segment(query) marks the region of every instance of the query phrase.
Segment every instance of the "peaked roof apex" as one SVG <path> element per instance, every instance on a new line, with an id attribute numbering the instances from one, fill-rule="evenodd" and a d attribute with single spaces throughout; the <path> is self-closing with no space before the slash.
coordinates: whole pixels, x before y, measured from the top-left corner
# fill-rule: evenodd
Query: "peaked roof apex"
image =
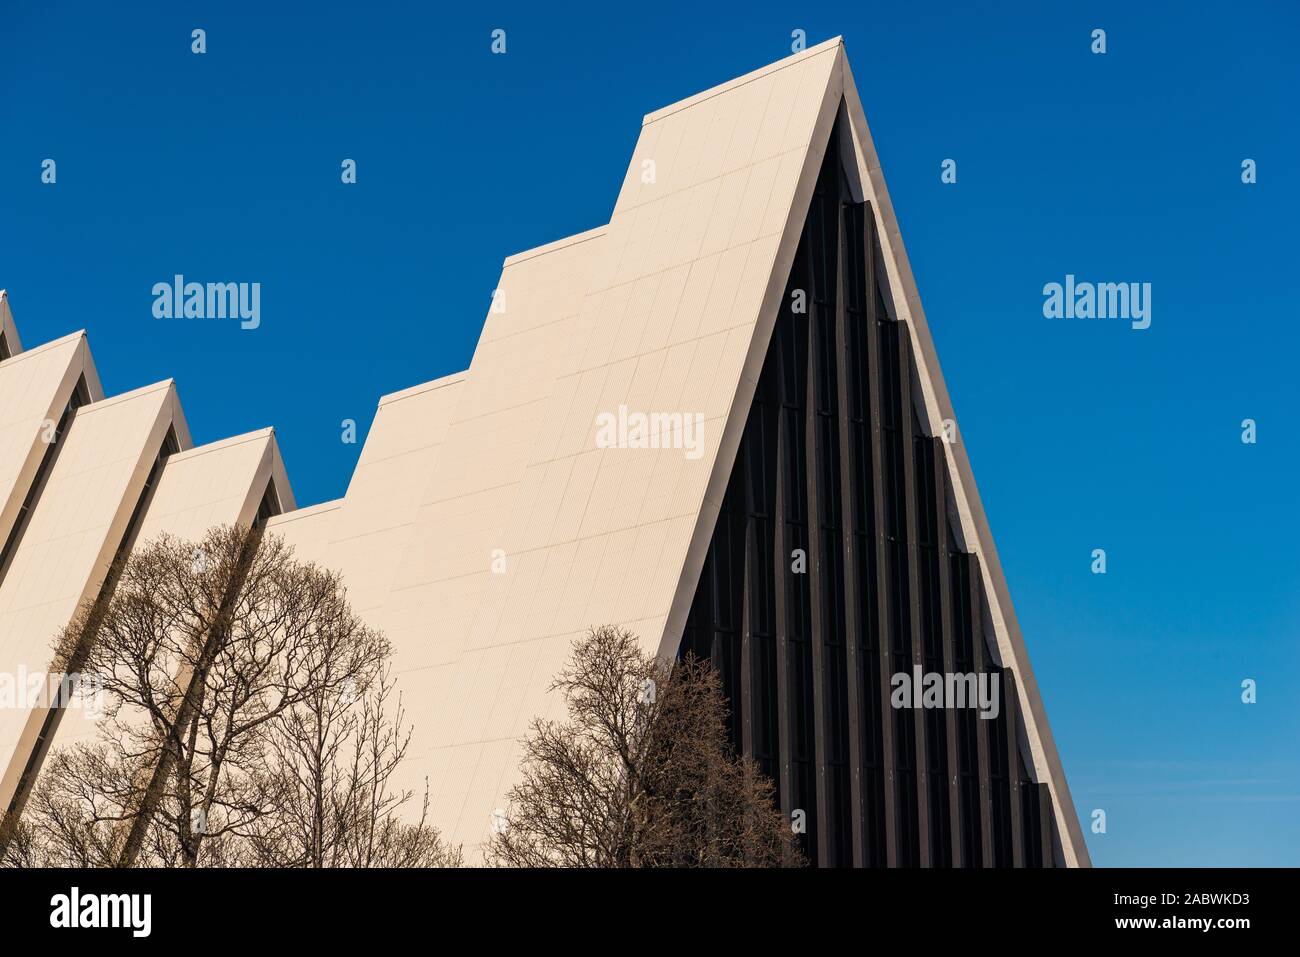
<path id="1" fill-rule="evenodd" d="M 765 66 L 647 114 L 643 118 L 643 127 L 703 101 L 830 50 L 844 47 L 843 36 L 837 36 L 771 63 Z"/>

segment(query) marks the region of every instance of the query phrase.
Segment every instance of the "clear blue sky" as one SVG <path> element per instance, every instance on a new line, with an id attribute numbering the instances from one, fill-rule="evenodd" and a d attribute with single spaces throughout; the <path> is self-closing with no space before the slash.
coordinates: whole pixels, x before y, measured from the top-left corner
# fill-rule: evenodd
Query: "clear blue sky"
<path id="1" fill-rule="evenodd" d="M 108 392 L 175 377 L 196 443 L 274 424 L 301 504 L 342 495 L 361 446 L 340 442 L 341 419 L 368 427 L 379 395 L 466 368 L 505 255 L 607 222 L 644 113 L 787 55 L 793 28 L 813 42 L 843 34 L 896 206 L 940 355 L 1079 811 L 1105 808 L 1109 833 L 1088 836 L 1096 864 L 1300 864 L 1300 623 L 1295 280 L 1300 16 L 1294 3 L 747 3 L 724 13 L 698 3 L 567 12 L 554 5 L 333 4 L 193 3 L 7 3 L 0 18 L 0 275 L 28 346 L 86 327 Z M 262 282 L 262 328 L 154 320 L 150 287 L 178 272 L 194 279 Z M 1069 273 L 1084 279 L 1153 283 L 1152 328 L 1042 318 L 1042 286 Z M 1241 679 L 1258 680 L 1259 703 L 1240 704 Z M 343 158 L 358 160 L 358 185 L 339 183 Z M 1107 549 L 1108 574 L 1090 574 L 1091 549 Z M 507 29 L 507 55 L 489 53 L 489 32 Z M 1258 444 L 1241 443 L 1241 419 L 1258 420 Z M 943 159 L 958 160 L 958 184 L 940 184 Z M 1242 159 L 1258 161 L 1258 185 L 1241 184 Z M 192 28 L 207 29 L 208 53 L 190 53 Z M 1091 55 L 1089 33 L 1106 29 L 1108 54 Z M 57 160 L 57 185 L 40 184 L 42 159 Z"/>

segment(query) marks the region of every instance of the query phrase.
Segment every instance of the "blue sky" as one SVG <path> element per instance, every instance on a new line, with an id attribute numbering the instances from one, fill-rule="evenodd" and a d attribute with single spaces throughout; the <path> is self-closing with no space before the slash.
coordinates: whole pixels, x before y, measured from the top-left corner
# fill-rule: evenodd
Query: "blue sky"
<path id="1" fill-rule="evenodd" d="M 196 443 L 274 424 L 301 504 L 342 495 L 361 446 L 339 441 L 344 418 L 368 428 L 379 395 L 466 368 L 505 255 L 607 222 L 644 113 L 787 55 L 793 28 L 814 42 L 843 34 L 1078 810 L 1106 809 L 1108 833 L 1087 835 L 1095 864 L 1300 864 L 1300 624 L 1295 273 L 1300 15 L 1292 3 L 743 4 L 728 11 L 668 3 L 582 10 L 526 5 L 343 4 L 139 3 L 130 6 L 11 1 L 4 6 L 0 83 L 0 276 L 28 346 L 86 327 L 108 393 L 175 377 Z M 150 287 L 178 272 L 195 279 L 261 282 L 262 328 L 154 320 Z M 1152 326 L 1044 319 L 1042 286 L 1065 278 L 1152 283 Z M 1240 703 L 1241 679 L 1258 680 L 1258 704 Z M 340 184 L 342 159 L 358 161 L 357 185 Z M 507 30 L 507 55 L 491 55 L 489 33 Z M 1107 550 L 1107 575 L 1090 573 L 1092 549 Z M 1107 54 L 1089 52 L 1092 29 L 1107 30 Z M 194 27 L 207 30 L 207 54 L 189 52 Z M 1242 419 L 1258 421 L 1258 443 L 1241 443 Z M 957 184 L 940 183 L 941 161 L 957 160 Z M 57 160 L 57 184 L 39 182 L 43 159 Z M 1258 184 L 1240 182 L 1244 158 L 1257 160 Z"/>

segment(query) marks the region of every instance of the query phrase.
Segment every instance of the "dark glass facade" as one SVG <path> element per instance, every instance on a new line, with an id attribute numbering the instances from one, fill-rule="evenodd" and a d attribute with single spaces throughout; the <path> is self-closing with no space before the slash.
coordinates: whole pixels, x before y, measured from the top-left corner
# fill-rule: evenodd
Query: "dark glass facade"
<path id="1" fill-rule="evenodd" d="M 829 143 L 680 647 L 715 664 L 731 705 L 731 730 L 736 750 L 752 756 L 774 781 L 780 806 L 788 815 L 801 810 L 807 825 L 801 840 L 809 861 L 820 866 L 1053 866 L 1052 816 L 1046 787 L 1032 782 L 1020 756 L 1018 707 L 1013 674 L 997 667 L 986 643 L 978 560 L 960 549 L 949 516 L 944 439 L 925 434 L 913 396 L 914 369 L 909 331 L 886 311 L 872 211 L 852 197 L 836 131 Z M 893 708 L 890 678 L 916 666 L 925 672 L 998 674 L 1000 705 L 996 719 L 982 719 L 975 708 Z"/>

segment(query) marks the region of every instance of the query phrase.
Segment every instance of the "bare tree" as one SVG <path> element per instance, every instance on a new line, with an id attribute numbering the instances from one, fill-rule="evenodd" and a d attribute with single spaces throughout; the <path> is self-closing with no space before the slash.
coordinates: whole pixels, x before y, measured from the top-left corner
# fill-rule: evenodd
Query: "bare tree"
<path id="1" fill-rule="evenodd" d="M 72 865 L 228 866 L 253 863 L 305 866 L 456 863 L 456 856 L 424 821 L 404 825 L 394 815 L 411 793 L 391 794 L 388 782 L 406 750 L 400 703 L 391 716 L 390 643 L 353 614 L 338 575 L 296 560 L 284 541 L 240 527 L 215 529 L 196 545 L 165 537 L 137 550 L 113 571 L 111 597 L 84 609 L 58 642 L 55 661 L 97 689 L 105 702 L 99 742 L 61 749 L 49 758 L 21 821 L 7 821 L 6 860 Z"/>
<path id="2" fill-rule="evenodd" d="M 750 759 L 733 754 L 726 729 L 727 706 L 716 671 L 707 663 L 691 657 L 672 664 L 644 655 L 634 634 L 605 626 L 576 642 L 570 664 L 551 685 L 562 694 L 568 711 L 568 722 L 535 721 L 523 744 L 522 779 L 510 792 L 510 810 L 488 843 L 487 860 L 500 865 L 534 867 L 780 866 L 803 863 L 789 824 L 774 804 L 771 784 Z"/>
<path id="3" fill-rule="evenodd" d="M 411 732 L 403 729 L 406 715 L 399 695 L 394 702 L 395 685 L 389 666 L 379 671 L 368 691 L 346 685 L 342 694 L 319 693 L 303 704 L 286 710 L 273 725 L 267 739 L 277 810 L 248 830 L 248 851 L 255 864 L 274 867 L 412 867 L 459 866 L 462 862 L 461 848 L 446 845 L 427 820 L 429 800 L 427 782 L 418 820 L 405 823 L 396 812 L 415 796 L 412 790 L 393 791 L 389 782 L 408 752 Z"/>

